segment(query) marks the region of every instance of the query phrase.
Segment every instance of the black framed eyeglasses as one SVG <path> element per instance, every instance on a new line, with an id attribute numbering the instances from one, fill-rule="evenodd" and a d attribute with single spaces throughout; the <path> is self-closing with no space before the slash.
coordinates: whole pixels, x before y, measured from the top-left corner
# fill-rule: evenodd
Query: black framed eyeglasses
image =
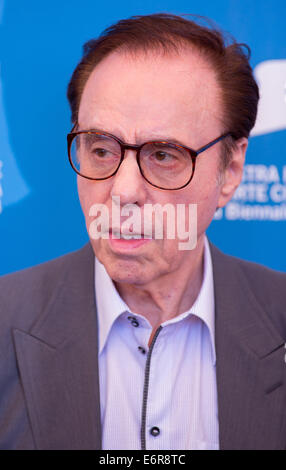
<path id="1" fill-rule="evenodd" d="M 76 173 L 85 178 L 92 180 L 105 180 L 115 175 L 123 161 L 125 154 L 125 150 L 132 150 L 136 151 L 136 159 L 141 174 L 146 181 L 156 188 L 167 190 L 175 190 L 182 189 L 190 183 L 194 174 L 197 156 L 223 139 L 233 134 L 227 133 L 220 136 L 197 150 L 181 145 L 166 141 L 149 141 L 139 145 L 125 143 L 114 135 L 104 132 L 96 130 L 84 130 L 75 132 L 71 131 L 67 136 L 69 162 Z"/>

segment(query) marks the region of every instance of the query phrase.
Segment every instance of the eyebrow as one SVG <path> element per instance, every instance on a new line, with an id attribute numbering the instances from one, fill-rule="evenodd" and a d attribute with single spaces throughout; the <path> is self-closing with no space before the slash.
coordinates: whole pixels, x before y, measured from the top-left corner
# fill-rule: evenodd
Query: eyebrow
<path id="1" fill-rule="evenodd" d="M 139 139 L 141 140 L 134 145 L 140 145 L 146 142 L 156 141 L 173 143 L 178 145 L 181 146 L 186 147 L 190 147 L 177 139 L 173 137 L 164 135 L 164 136 L 157 134 L 149 138 L 141 139 Z M 76 127 L 77 131 L 84 131 L 91 132 L 91 131 L 108 134 L 118 138 L 124 142 L 125 143 L 127 143 L 120 131 L 110 132 L 100 128 L 91 127 L 83 129 L 79 129 L 78 126 Z M 128 143 L 131 144 L 129 141 Z"/>

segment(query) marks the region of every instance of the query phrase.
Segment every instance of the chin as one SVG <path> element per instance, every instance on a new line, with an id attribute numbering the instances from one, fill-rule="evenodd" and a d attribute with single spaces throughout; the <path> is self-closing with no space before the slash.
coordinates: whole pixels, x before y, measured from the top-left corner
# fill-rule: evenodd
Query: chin
<path id="1" fill-rule="evenodd" d="M 153 266 L 144 266 L 140 263 L 133 260 L 118 260 L 117 262 L 111 263 L 103 263 L 109 275 L 114 282 L 118 283 L 127 284 L 131 284 L 139 286 L 145 285 L 152 281 L 157 277 Z"/>
<path id="2" fill-rule="evenodd" d="M 141 285 L 147 284 L 166 272 L 166 268 L 168 271 L 169 265 L 164 259 L 163 263 L 158 262 L 160 260 L 160 256 L 155 256 L 152 252 L 152 256 L 144 254 L 136 256 L 130 256 L 123 254 L 113 253 L 107 244 L 100 244 L 96 246 L 93 246 L 95 255 L 104 266 L 108 274 L 113 281 L 120 283 L 125 283 Z M 157 258 L 157 264 L 153 261 Z"/>
<path id="3" fill-rule="evenodd" d="M 142 266 L 140 262 L 134 258 L 133 259 L 129 259 L 125 257 L 120 257 L 110 253 L 102 253 L 99 251 L 96 255 L 98 259 L 104 266 L 108 274 L 113 281 L 118 282 L 135 283 L 140 282 L 140 278 L 142 278 Z"/>

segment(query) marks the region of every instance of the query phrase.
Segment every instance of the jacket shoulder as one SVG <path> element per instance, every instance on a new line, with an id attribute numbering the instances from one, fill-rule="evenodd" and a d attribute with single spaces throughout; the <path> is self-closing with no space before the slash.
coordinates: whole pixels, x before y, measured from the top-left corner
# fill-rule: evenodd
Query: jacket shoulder
<path id="1" fill-rule="evenodd" d="M 229 255 L 224 254 L 214 245 L 210 244 L 214 267 L 214 271 L 218 275 L 220 284 L 225 283 L 225 288 L 228 288 L 229 284 L 240 283 L 244 288 L 244 292 L 250 291 L 257 301 L 266 312 L 269 318 L 276 328 L 286 337 L 286 273 L 275 270 L 254 262 L 248 261 Z M 234 297 L 233 302 L 236 302 Z"/>
<path id="2" fill-rule="evenodd" d="M 258 292 L 261 297 L 273 300 L 279 301 L 286 306 L 286 273 L 272 269 L 261 264 L 245 260 L 229 255 L 223 255 L 228 258 L 230 263 L 231 263 L 244 274 L 248 281 L 248 284 L 254 288 Z"/>
<path id="3" fill-rule="evenodd" d="M 7 324 L 11 326 L 26 328 L 31 326 L 38 315 L 53 297 L 55 290 L 59 289 L 61 284 L 64 283 L 70 272 L 81 271 L 82 266 L 92 253 L 92 249 L 89 243 L 78 250 L 32 267 L 28 268 L 9 274 L 0 277 L 0 329 Z"/>

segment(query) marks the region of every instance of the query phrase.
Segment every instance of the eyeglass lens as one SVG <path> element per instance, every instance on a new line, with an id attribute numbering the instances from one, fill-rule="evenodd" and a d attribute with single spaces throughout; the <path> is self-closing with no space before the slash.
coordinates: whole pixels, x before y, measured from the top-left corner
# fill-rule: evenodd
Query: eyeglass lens
<path id="1" fill-rule="evenodd" d="M 146 179 L 152 184 L 160 187 L 169 188 L 180 187 L 187 183 L 192 174 L 192 160 L 188 151 L 181 147 L 174 144 L 157 142 L 153 142 L 144 144 L 140 151 L 140 163 L 141 171 Z M 83 133 L 77 135 L 72 142 L 70 154 L 72 162 L 76 170 L 83 176 L 94 179 L 99 179 L 106 178 L 115 173 L 120 164 L 121 158 L 121 146 L 116 140 L 109 136 L 97 133 Z"/>

